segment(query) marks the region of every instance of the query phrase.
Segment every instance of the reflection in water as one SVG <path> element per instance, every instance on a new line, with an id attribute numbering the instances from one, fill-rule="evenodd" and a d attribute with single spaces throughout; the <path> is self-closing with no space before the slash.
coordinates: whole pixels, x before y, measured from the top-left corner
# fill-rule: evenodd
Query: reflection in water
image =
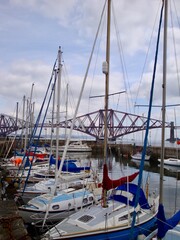
<path id="1" fill-rule="evenodd" d="M 81 160 L 86 159 L 91 157 L 92 153 L 90 152 L 68 152 L 66 155 L 67 158 L 70 159 L 74 159 Z"/>

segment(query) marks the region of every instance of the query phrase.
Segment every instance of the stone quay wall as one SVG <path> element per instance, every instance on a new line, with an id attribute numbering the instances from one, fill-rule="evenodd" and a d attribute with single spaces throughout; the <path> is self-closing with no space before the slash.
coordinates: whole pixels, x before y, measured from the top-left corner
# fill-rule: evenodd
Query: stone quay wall
<path id="1" fill-rule="evenodd" d="M 109 144 L 108 145 L 110 151 L 110 148 L 112 152 L 116 154 L 125 156 L 130 157 L 131 155 L 132 154 L 142 150 L 142 146 L 135 145 L 131 144 L 115 143 L 111 143 Z M 98 153 L 102 153 L 104 152 L 103 147 L 104 149 L 103 142 L 97 141 L 85 141 L 83 140 L 82 142 L 86 143 L 90 146 L 92 147 L 92 153 L 94 154 Z M 3 139 L 0 139 L 0 157 L 6 156 L 5 155 L 6 152 L 7 154 L 8 149 L 11 145 L 11 141 Z M 165 147 L 165 148 L 165 157 L 180 157 L 179 149 L 178 151 L 177 148 L 167 147 Z M 147 148 L 147 151 L 149 151 L 149 153 L 155 155 L 159 158 L 161 154 L 161 150 L 160 146 L 151 146 Z M 39 143 L 39 145 L 50 144 L 50 140 L 41 139 Z M 12 146 L 12 150 L 10 151 L 9 150 L 9 155 L 12 156 L 12 151 L 13 149 L 18 148 L 18 142 L 14 142 Z M 64 141 L 63 140 L 59 140 L 59 145 L 64 145 Z M 56 141 L 54 139 L 53 141 L 53 145 L 56 145 Z"/>

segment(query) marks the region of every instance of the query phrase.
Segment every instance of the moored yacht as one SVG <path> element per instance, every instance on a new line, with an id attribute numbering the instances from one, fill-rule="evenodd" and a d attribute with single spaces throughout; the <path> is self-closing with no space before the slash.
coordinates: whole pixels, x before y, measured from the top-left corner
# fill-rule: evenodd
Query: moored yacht
<path id="1" fill-rule="evenodd" d="M 75 141 L 77 142 L 73 142 L 68 145 L 67 152 L 91 152 L 92 150 L 92 148 L 91 147 L 86 144 L 88 143 L 82 143 L 82 141 Z M 64 151 L 65 147 L 66 146 L 60 146 L 59 149 L 59 151 Z"/>

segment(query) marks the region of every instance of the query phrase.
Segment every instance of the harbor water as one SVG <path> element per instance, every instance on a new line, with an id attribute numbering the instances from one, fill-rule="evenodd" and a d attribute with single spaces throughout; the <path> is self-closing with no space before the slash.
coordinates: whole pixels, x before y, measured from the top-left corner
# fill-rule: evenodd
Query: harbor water
<path id="1" fill-rule="evenodd" d="M 173 215 L 176 211 L 180 209 L 180 168 L 166 168 L 165 166 L 164 173 L 164 187 L 163 198 L 165 210 L 166 217 L 168 218 Z M 138 171 L 140 166 L 140 161 L 136 160 L 136 161 L 129 158 L 123 158 L 121 155 L 113 154 L 110 150 L 109 155 L 107 162 L 109 171 L 109 177 L 113 179 L 130 175 Z M 82 166 L 90 166 L 97 175 L 101 181 L 103 172 L 103 162 L 104 164 L 103 154 L 101 153 L 91 154 L 93 153 L 73 154 L 73 153 L 68 157 L 72 158 L 76 158 Z M 151 163 L 146 161 L 144 165 L 143 178 L 142 186 L 144 189 L 148 182 L 148 190 L 150 194 L 158 195 L 159 191 L 159 173 L 160 169 L 159 165 L 151 165 Z M 36 226 L 32 224 L 26 226 L 28 232 L 31 238 L 35 240 L 40 239 L 41 234 L 46 230 L 44 228 L 42 231 L 41 226 Z M 138 177 L 132 182 L 138 183 Z"/>
<path id="2" fill-rule="evenodd" d="M 170 217 L 173 214 L 180 209 L 180 167 L 176 167 L 164 166 L 164 180 L 163 199 L 166 213 L 166 217 Z M 140 165 L 140 161 L 124 158 L 112 154 L 109 158 L 108 162 L 109 170 L 109 176 L 114 179 L 132 174 L 139 170 Z M 146 183 L 149 182 L 149 192 L 153 194 L 159 194 L 160 166 L 156 164 L 154 165 L 147 161 L 145 161 L 143 174 L 143 178 L 142 187 L 145 187 Z M 102 174 L 103 158 L 102 154 L 98 156 L 89 156 L 87 163 L 87 165 L 90 160 L 92 167 L 98 168 L 99 174 L 103 175 Z M 134 183 L 138 183 L 138 176 L 134 181 Z"/>

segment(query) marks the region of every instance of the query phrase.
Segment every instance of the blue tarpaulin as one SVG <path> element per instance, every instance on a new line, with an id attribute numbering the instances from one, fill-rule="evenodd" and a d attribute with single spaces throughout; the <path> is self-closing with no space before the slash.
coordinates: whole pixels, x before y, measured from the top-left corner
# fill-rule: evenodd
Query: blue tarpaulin
<path id="1" fill-rule="evenodd" d="M 128 204 L 129 202 L 129 205 L 134 206 L 135 204 L 135 198 L 138 186 L 135 184 L 131 183 L 128 183 L 124 184 L 116 188 L 116 190 L 122 190 L 127 191 L 134 195 L 133 199 L 131 200 L 130 200 L 125 196 L 117 194 L 118 195 L 112 195 L 114 196 L 110 197 L 117 201 L 124 202 L 122 203 Z M 139 203 L 141 207 L 141 208 L 145 209 L 149 209 L 150 207 L 148 203 L 144 193 L 142 189 L 140 189 Z"/>
<path id="2" fill-rule="evenodd" d="M 78 161 L 77 160 L 73 160 L 71 159 L 69 160 L 65 160 L 62 168 L 62 171 L 75 172 L 79 172 L 84 170 L 85 171 L 89 171 L 90 169 L 90 167 L 79 167 L 74 163 Z M 52 158 L 54 157 L 52 155 L 50 158 L 50 165 L 55 164 L 56 164 L 56 159 Z M 58 160 L 58 170 L 60 165 L 61 164 L 61 160 Z"/>

